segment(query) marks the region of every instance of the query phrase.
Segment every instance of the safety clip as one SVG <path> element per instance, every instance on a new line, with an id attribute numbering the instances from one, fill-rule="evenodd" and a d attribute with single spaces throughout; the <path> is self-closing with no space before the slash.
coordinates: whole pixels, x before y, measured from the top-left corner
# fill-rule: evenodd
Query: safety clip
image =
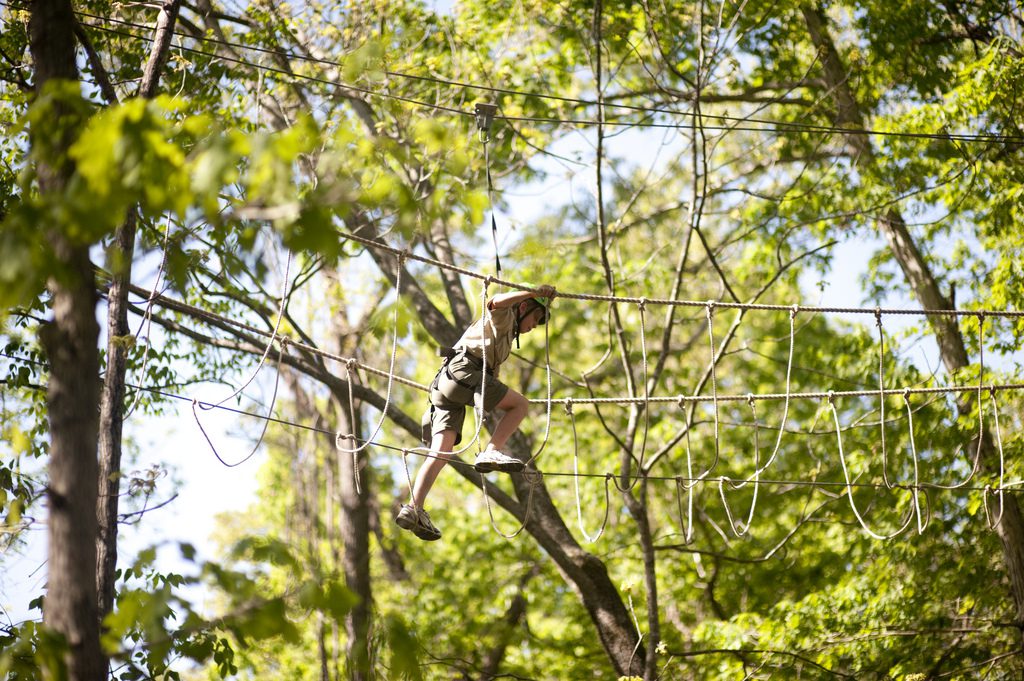
<path id="1" fill-rule="evenodd" d="M 483 103 L 477 103 L 475 106 L 475 118 L 481 141 L 487 143 L 490 139 L 490 132 L 495 114 L 497 111 L 497 106 L 493 104 Z"/>

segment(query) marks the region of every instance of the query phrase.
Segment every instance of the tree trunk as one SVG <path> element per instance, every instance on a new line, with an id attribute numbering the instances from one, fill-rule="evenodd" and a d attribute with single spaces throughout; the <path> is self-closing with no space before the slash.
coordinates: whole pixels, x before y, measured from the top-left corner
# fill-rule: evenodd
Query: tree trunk
<path id="1" fill-rule="evenodd" d="M 130 279 L 130 259 L 134 250 L 136 214 L 133 209 L 125 222 L 119 227 L 115 239 L 115 249 L 123 254 L 128 272 L 115 274 L 108 296 L 108 323 L 107 365 L 102 388 L 99 430 L 99 445 L 97 567 L 96 578 L 100 621 L 113 609 L 117 547 L 117 519 L 119 504 L 126 366 L 129 347 L 124 341 L 131 335 L 127 319 L 127 284 Z"/>
<path id="2" fill-rule="evenodd" d="M 95 516 L 98 468 L 96 459 L 97 409 L 99 394 L 97 341 L 99 329 L 94 317 L 97 303 L 92 265 L 86 248 L 72 248 L 63 243 L 59 260 L 62 270 L 62 284 L 52 284 L 54 319 L 43 328 L 41 336 L 50 367 L 47 401 L 50 425 L 48 578 L 44 612 L 45 624 L 65 636 L 70 648 L 68 658 L 70 678 L 79 681 L 105 678 L 106 670 L 99 644 L 99 622 L 95 584 L 97 523 Z"/>
<path id="3" fill-rule="evenodd" d="M 96 452 L 99 360 L 97 347 L 99 328 L 95 318 L 97 298 L 92 264 L 89 259 L 89 245 L 73 241 L 54 213 L 46 213 L 42 229 L 55 257 L 55 270 L 48 284 L 52 297 L 53 319 L 42 327 L 40 334 L 50 367 L 47 397 L 50 435 L 48 549 L 48 576 L 44 615 L 45 624 L 64 637 L 68 646 L 66 657 L 69 678 L 75 681 L 99 681 L 107 676 L 99 641 L 95 583 L 97 472 Z M 53 80 L 77 81 L 73 12 L 68 0 L 34 0 L 31 6 L 30 45 L 34 61 L 37 93 Z M 72 171 L 65 156 L 75 131 L 71 113 L 56 105 L 57 130 L 49 120 L 47 130 L 30 129 L 30 145 L 55 150 L 54 159 L 40 160 L 37 167 L 41 199 L 62 192 Z M 40 145 L 42 135 L 57 136 Z"/>
<path id="4" fill-rule="evenodd" d="M 826 83 L 837 104 L 837 124 L 864 130 L 864 120 L 853 91 L 848 82 L 848 73 L 828 31 L 827 20 L 821 5 L 805 5 L 801 8 L 812 42 L 818 50 L 825 71 Z M 878 219 L 879 226 L 889 242 L 890 248 L 922 306 L 926 310 L 949 309 L 952 304 L 941 292 L 932 272 L 917 247 L 901 214 L 894 208 Z M 1006 567 L 1019 625 L 1024 624 L 1024 524 L 1016 495 L 1004 493 L 1004 511 L 1000 516 L 996 494 L 990 500 L 994 517 L 1001 517 L 996 529 L 1002 545 L 1004 563 Z M 936 336 L 941 358 L 948 372 L 953 375 L 968 366 L 969 360 L 962 334 L 955 316 L 928 315 L 928 320 Z M 990 432 L 986 429 L 964 449 L 978 456 L 984 469 L 993 471 L 998 465 Z M 869 168 L 874 162 L 873 150 L 866 135 L 852 132 L 846 134 L 847 143 L 857 152 L 856 159 L 859 166 Z M 975 398 L 973 393 L 964 393 L 957 404 L 963 412 L 969 411 Z"/>
<path id="5" fill-rule="evenodd" d="M 369 662 L 369 631 L 372 596 L 369 556 L 370 519 L 369 514 L 369 479 L 364 450 L 355 455 L 339 450 L 339 484 L 341 499 L 341 512 L 339 518 L 339 534 L 343 548 L 342 566 L 347 586 L 360 600 L 345 617 L 347 677 L 353 681 L 367 681 L 372 677 Z M 353 422 L 347 395 L 335 395 L 338 431 L 342 436 L 339 442 L 347 449 L 355 449 L 358 445 L 354 435 L 360 431 L 358 411 Z M 356 475 L 360 476 L 357 490 Z"/>
<path id="6" fill-rule="evenodd" d="M 548 493 L 542 478 L 532 483 L 523 474 L 513 474 L 512 478 L 519 504 L 515 507 L 489 486 L 488 491 L 496 502 L 511 513 L 521 522 L 525 519 L 530 490 L 533 486 L 532 511 L 525 529 L 556 564 L 566 581 L 575 589 L 580 600 L 594 624 L 598 637 L 618 675 L 643 676 L 646 654 L 630 614 L 603 561 L 581 547 L 566 525 Z M 520 458 L 529 459 L 531 449 L 520 431 L 509 440 L 510 450 Z M 470 469 L 455 467 L 465 478 L 476 485 L 480 486 L 480 476 Z"/>
<path id="7" fill-rule="evenodd" d="M 117 522 L 120 486 L 126 367 L 130 346 L 124 342 L 130 335 L 127 317 L 128 297 L 138 218 L 133 207 L 114 236 L 114 262 L 107 266 L 114 276 L 108 295 L 108 328 L 107 365 L 102 388 L 99 439 L 99 493 L 96 513 L 98 521 L 96 582 L 98 595 L 98 615 L 101 620 L 113 609 L 117 551 Z M 171 37 L 181 0 L 169 0 L 160 12 L 154 41 L 138 95 L 149 100 L 155 96 L 162 67 L 166 62 Z"/>

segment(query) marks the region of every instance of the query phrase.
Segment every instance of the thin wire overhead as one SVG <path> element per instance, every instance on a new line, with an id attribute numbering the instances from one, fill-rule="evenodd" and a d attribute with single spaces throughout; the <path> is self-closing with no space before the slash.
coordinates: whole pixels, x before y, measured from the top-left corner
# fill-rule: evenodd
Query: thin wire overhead
<path id="1" fill-rule="evenodd" d="M 1024 143 L 1024 135 L 1006 135 L 986 133 L 962 133 L 944 132 L 928 133 L 840 127 L 757 118 L 705 113 L 697 114 L 691 111 L 617 103 L 601 102 L 601 106 L 650 115 L 699 118 L 704 129 L 730 131 L 858 134 L 882 137 L 941 140 L 964 142 Z M 472 112 L 369 89 L 326 78 L 296 73 L 280 68 L 179 45 L 177 49 L 303 80 L 342 87 L 355 92 L 394 100 L 466 117 L 474 117 Z M 582 107 L 598 106 L 598 101 L 594 100 L 489 86 L 424 75 L 381 69 L 386 76 L 518 97 L 526 97 L 567 103 Z M 544 123 L 590 127 L 600 125 L 623 127 L 674 129 L 690 129 L 693 123 L 646 122 L 573 118 L 567 119 L 547 117 L 505 116 L 499 113 L 495 116 L 511 122 Z M 226 40 L 209 36 L 198 37 L 181 32 L 173 32 L 176 36 L 211 44 L 286 58 L 297 61 L 341 68 L 343 64 L 337 61 Z M 77 11 L 77 15 L 100 21 L 148 31 L 150 27 L 129 21 Z M 152 38 L 91 24 L 90 28 L 139 40 L 152 42 Z M 2 6 L 20 9 L 20 7 L 1 1 Z M 718 121 L 724 125 L 708 125 L 707 120 Z M 774 130 L 753 126 L 771 126 Z"/>

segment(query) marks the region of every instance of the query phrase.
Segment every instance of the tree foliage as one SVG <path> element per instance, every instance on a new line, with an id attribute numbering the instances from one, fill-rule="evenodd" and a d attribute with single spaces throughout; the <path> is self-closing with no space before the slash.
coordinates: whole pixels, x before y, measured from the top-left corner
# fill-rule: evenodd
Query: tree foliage
<path id="1" fill-rule="evenodd" d="M 983 315 L 943 318 L 812 313 L 813 281 L 839 279 L 853 253 L 868 261 L 857 303 L 927 307 L 919 281 L 930 281 L 944 303 L 963 311 L 1021 309 L 1022 18 L 1015 2 L 635 3 L 460 2 L 448 13 L 400 0 L 297 5 L 184 3 L 159 98 L 134 98 L 129 85 L 145 65 L 151 8 L 75 2 L 84 82 L 58 84 L 30 97 L 24 13 L 3 9 L 0 168 L 0 292 L 4 337 L 1 492 L 6 543 L 19 543 L 39 512 L 44 485 L 31 462 L 47 456 L 46 358 L 36 334 L 52 310 L 47 284 L 63 276 L 53 248 L 36 227 L 45 221 L 102 260 L 98 287 L 127 272 L 138 285 L 130 312 L 160 330 L 127 337 L 129 372 L 166 393 L 127 393 L 142 417 L 170 411 L 169 393 L 206 380 L 238 386 L 257 370 L 275 371 L 274 425 L 251 428 L 268 453 L 257 506 L 224 519 L 222 556 L 201 562 L 190 545 L 178 547 L 191 574 L 164 572 L 155 547 L 121 570 L 102 641 L 117 678 L 494 678 L 702 678 L 771 677 L 923 678 L 1020 673 L 1022 653 L 1009 521 L 1017 500 L 1000 486 L 1020 478 L 1020 393 L 975 387 L 1019 383 L 1021 318 Z M 566 408 L 537 404 L 512 447 L 540 473 L 486 481 L 458 466 L 444 472 L 429 502 L 445 539 L 425 545 L 390 522 L 414 469 L 423 392 L 361 367 L 387 369 L 422 386 L 437 370 L 436 345 L 451 345 L 497 287 L 433 263 L 490 272 L 490 209 L 496 214 L 504 279 L 644 302 L 557 298 L 551 323 L 526 337 L 502 377 L 531 397 L 572 397 Z M 39 621 L 5 627 L 1 663 L 11 678 L 62 678 L 63 641 Z M 132 257 L 116 256 L 112 236 L 129 212 L 138 215 L 139 245 Z M 473 103 L 498 102 L 500 116 L 484 144 L 472 117 Z M 39 163 L 73 168 L 60 193 L 39 191 Z M 564 193 L 524 210 L 526 189 L 563 178 Z M 891 236 L 903 228 L 920 256 L 917 279 Z M 187 594 L 201 584 L 218 596 L 217 612 L 202 611 Z M 162 262 L 159 297 L 136 273 L 155 260 Z M 950 332 L 962 340 L 967 364 L 952 366 L 945 351 Z M 959 392 L 877 394 L 880 389 L 969 387 Z M 721 303 L 773 303 L 776 310 L 734 309 Z M 782 400 L 782 393 L 858 393 Z M 584 397 L 624 397 L 632 401 L 590 405 Z M 52 129 L 30 148 L 25 130 Z M 717 303 L 661 306 L 662 298 Z"/>

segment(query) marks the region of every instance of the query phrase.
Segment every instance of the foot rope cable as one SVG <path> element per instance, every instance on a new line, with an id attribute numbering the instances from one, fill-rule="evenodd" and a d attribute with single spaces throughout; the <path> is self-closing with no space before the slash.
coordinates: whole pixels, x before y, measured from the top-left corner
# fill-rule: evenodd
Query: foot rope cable
<path id="1" fill-rule="evenodd" d="M 763 479 L 759 481 L 763 485 L 795 486 L 820 488 L 849 487 L 881 490 L 888 489 L 884 484 L 853 481 L 849 482 L 812 481 L 793 479 Z M 336 431 L 225 406 L 209 405 L 211 409 L 217 409 L 241 416 L 263 420 L 282 425 L 334 436 Z M 126 387 L 145 391 L 166 398 L 191 403 L 194 398 L 152 387 L 132 384 Z M 699 479 L 676 475 L 645 475 L 648 480 L 684 483 L 691 482 L 717 482 L 718 477 Z M 966 491 L 985 491 L 986 486 L 968 485 L 948 486 L 935 483 L 921 483 L 917 486 L 922 490 L 932 489 L 944 491 L 960 489 Z M 384 442 L 375 442 L 376 446 L 398 452 L 407 451 L 426 458 L 442 458 L 430 455 L 428 448 L 404 448 Z M 46 367 L 44 362 L 0 352 L 0 356 L 10 360 Z M 985 386 L 992 393 L 1002 390 L 1024 391 L 1024 384 Z M 1024 487 L 1024 479 L 1003 482 L 1003 490 Z M 581 478 L 603 479 L 615 473 L 578 473 Z M 572 477 L 573 472 L 548 471 L 543 474 L 549 477 Z M 473 465 L 460 461 L 451 461 L 454 466 L 470 467 Z M 912 489 L 911 485 L 893 484 L 893 489 Z M 914 394 L 916 389 L 908 389 L 910 394 Z M 834 393 L 835 397 L 841 397 L 840 393 Z M 952 392 L 951 388 L 943 392 Z M 890 389 L 887 393 L 895 392 Z"/>

